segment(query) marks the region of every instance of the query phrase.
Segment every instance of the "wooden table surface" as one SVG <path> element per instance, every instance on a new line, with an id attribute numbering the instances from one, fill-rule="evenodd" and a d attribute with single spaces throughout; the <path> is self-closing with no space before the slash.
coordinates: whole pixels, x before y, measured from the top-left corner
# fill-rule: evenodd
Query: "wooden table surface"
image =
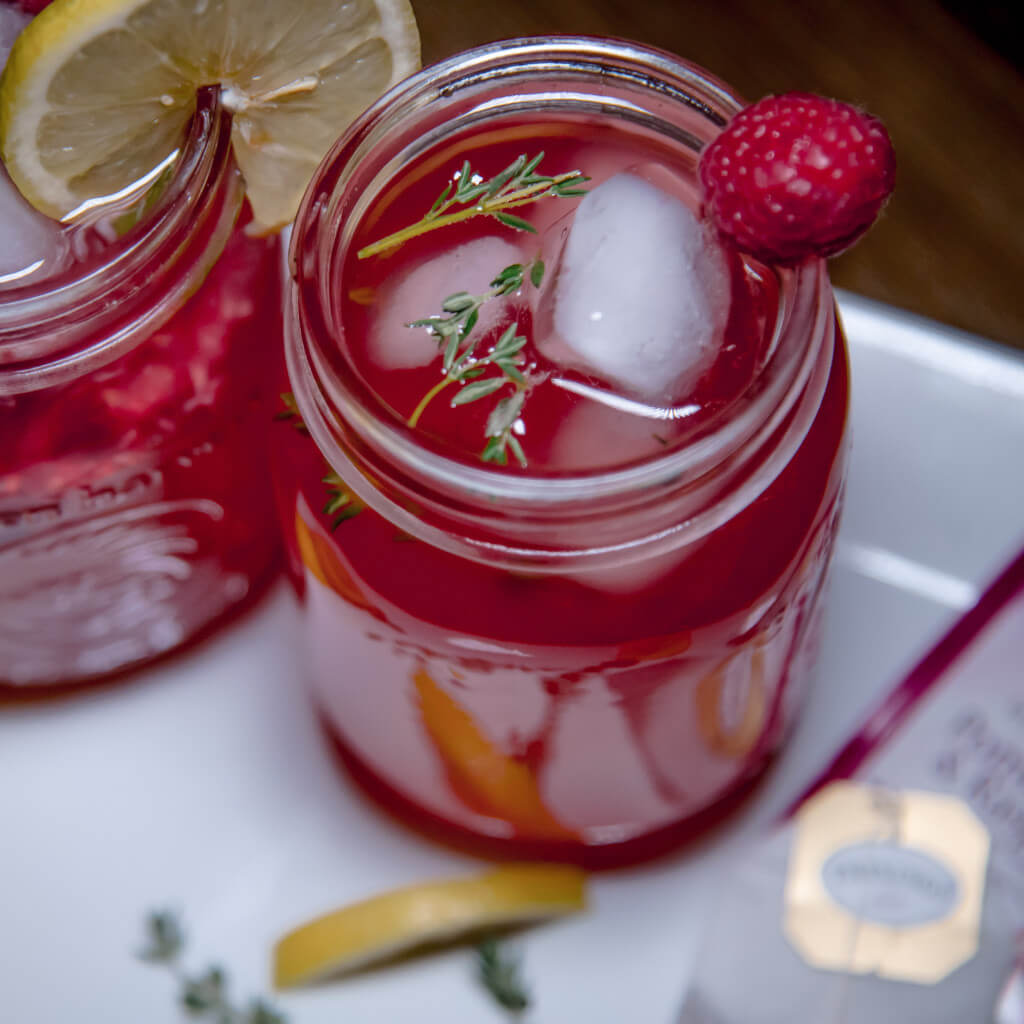
<path id="1" fill-rule="evenodd" d="M 486 41 L 522 35 L 572 33 L 622 36 L 660 46 L 707 67 L 749 98 L 796 89 L 820 93 L 859 104 L 884 119 L 895 144 L 899 166 L 897 190 L 882 219 L 864 241 L 831 263 L 832 279 L 839 286 L 1024 349 L 1024 75 L 932 0 L 412 0 L 421 28 L 424 63 Z"/>

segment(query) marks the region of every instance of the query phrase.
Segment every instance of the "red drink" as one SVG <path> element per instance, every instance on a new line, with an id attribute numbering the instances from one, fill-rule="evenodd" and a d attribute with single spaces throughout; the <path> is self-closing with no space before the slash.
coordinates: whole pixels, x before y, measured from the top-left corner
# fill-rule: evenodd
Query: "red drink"
<path id="1" fill-rule="evenodd" d="M 522 153 L 545 152 L 540 174 L 582 170 L 592 197 L 638 195 L 637 217 L 651 219 L 651 243 L 698 201 L 693 183 L 697 151 L 737 103 L 719 84 L 669 56 L 623 44 L 570 40 L 477 50 L 410 81 L 350 132 L 321 169 L 297 223 L 292 253 L 296 272 L 287 319 L 289 376 L 308 435 L 283 428 L 275 441 L 279 499 L 300 594 L 314 695 L 347 763 L 374 793 L 412 820 L 510 852 L 609 864 L 652 854 L 708 825 L 748 789 L 783 741 L 807 682 L 841 495 L 847 398 L 846 356 L 821 263 L 783 272 L 726 253 L 697 229 L 701 273 L 728 302 L 686 322 L 692 353 L 665 351 L 655 340 L 628 359 L 580 354 L 590 338 L 566 341 L 576 231 L 590 197 L 549 197 L 515 210 L 539 227 L 536 237 L 481 216 L 423 233 L 379 255 L 357 255 L 369 244 L 419 220 L 464 163 L 489 180 Z M 509 326 L 526 340 L 518 361 L 526 398 L 512 429 L 504 465 L 479 461 L 497 402 L 520 392 L 514 374 L 477 401 L 451 406 L 462 386 L 502 376 L 486 358 L 477 376 L 444 384 L 437 339 L 401 323 L 440 315 L 445 298 L 462 289 L 475 295 L 512 262 L 526 268 L 520 286 L 480 307 L 475 357 L 491 354 Z M 644 254 L 621 251 L 619 269 L 626 277 Z M 678 257 L 658 249 L 650 278 Z M 528 280 L 539 258 L 546 264 L 539 287 Z"/>
<path id="2" fill-rule="evenodd" d="M 50 276 L 34 272 L 0 287 L 0 638 L 0 690 L 79 683 L 144 661 L 188 641 L 242 605 L 268 575 L 276 550 L 270 487 L 250 458 L 266 437 L 272 356 L 279 333 L 279 252 L 276 240 L 250 238 L 235 226 L 243 201 L 241 180 L 231 157 L 226 121 L 207 95 L 161 198 L 138 224 L 107 223 L 66 233 L 71 257 Z"/>

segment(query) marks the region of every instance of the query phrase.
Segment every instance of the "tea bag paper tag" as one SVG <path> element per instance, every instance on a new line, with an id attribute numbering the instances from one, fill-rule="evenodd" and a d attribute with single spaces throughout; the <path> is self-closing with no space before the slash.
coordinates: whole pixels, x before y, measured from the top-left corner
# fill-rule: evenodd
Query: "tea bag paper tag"
<path id="1" fill-rule="evenodd" d="M 796 816 L 796 831 L 789 862 L 784 901 L 783 930 L 793 949 L 812 967 L 929 985 L 939 982 L 977 953 L 990 840 L 986 829 L 963 800 L 921 790 L 892 790 L 842 780 L 830 784 L 803 804 Z"/>

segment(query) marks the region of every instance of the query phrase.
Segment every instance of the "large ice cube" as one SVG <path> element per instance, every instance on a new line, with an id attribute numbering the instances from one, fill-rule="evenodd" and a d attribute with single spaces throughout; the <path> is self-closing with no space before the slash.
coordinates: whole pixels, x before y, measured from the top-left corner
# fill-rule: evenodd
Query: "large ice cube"
<path id="1" fill-rule="evenodd" d="M 724 253 L 684 202 L 633 173 L 620 173 L 589 192 L 576 210 L 557 266 L 549 279 L 553 292 L 542 301 L 551 307 L 551 317 L 540 316 L 553 327 L 553 338 L 540 340 L 550 358 L 593 373 L 648 400 L 669 399 L 710 365 L 729 310 L 729 278 Z"/>
<path id="2" fill-rule="evenodd" d="M 390 369 L 412 368 L 430 363 L 439 354 L 437 340 L 424 329 L 411 329 L 405 324 L 442 313 L 442 302 L 450 295 L 463 290 L 477 295 L 486 292 L 489 284 L 506 266 L 525 261 L 524 253 L 516 246 L 498 237 L 481 237 L 447 250 L 432 259 L 398 275 L 384 286 L 369 341 L 369 354 L 378 365 Z M 474 334 L 479 337 L 491 326 L 495 326 L 506 312 L 506 303 L 491 300 L 482 307 Z"/>
<path id="3" fill-rule="evenodd" d="M 67 261 L 69 250 L 67 239 L 60 225 L 32 209 L 17 190 L 0 165 L 0 288 L 46 276 L 61 268 Z"/>

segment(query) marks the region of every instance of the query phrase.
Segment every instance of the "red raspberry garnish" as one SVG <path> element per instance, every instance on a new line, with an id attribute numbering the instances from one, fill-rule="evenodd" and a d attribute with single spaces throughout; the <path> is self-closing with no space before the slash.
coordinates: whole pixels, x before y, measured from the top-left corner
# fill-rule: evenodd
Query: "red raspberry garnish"
<path id="1" fill-rule="evenodd" d="M 871 226 L 894 186 L 895 160 L 889 135 L 879 120 L 847 104 L 809 94 L 793 93 L 768 97 L 740 111 L 702 153 L 698 172 L 704 191 L 704 209 L 722 233 L 739 248 L 765 261 L 792 264 L 814 256 L 828 257 L 849 248 Z"/>
<path id="2" fill-rule="evenodd" d="M 51 0 L 13 0 L 13 4 L 20 7 L 25 12 L 33 15 L 37 14 L 43 9 L 48 6 Z"/>

